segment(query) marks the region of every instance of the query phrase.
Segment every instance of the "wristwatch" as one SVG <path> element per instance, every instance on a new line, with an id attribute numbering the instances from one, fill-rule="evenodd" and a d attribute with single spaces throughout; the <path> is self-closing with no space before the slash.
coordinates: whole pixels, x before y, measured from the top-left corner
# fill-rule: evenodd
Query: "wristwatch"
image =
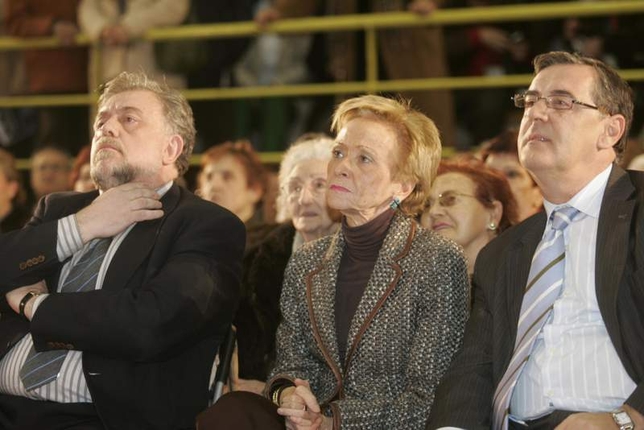
<path id="1" fill-rule="evenodd" d="M 620 430 L 634 430 L 634 425 L 628 413 L 621 408 L 619 408 L 611 412 L 613 418 Z"/>

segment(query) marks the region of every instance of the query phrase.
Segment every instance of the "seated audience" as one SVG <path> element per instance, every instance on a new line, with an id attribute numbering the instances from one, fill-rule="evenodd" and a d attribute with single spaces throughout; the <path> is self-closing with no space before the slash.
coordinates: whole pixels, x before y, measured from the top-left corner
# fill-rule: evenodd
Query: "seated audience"
<path id="1" fill-rule="evenodd" d="M 30 184 L 34 199 L 34 203 L 44 196 L 51 193 L 71 190 L 69 183 L 69 179 L 71 168 L 72 158 L 69 152 L 65 149 L 59 146 L 51 144 L 46 144 L 35 149 L 31 157 L 31 167 Z"/>
<path id="2" fill-rule="evenodd" d="M 26 194 L 22 184 L 20 173 L 17 169 L 14 157 L 7 151 L 0 148 L 0 233 L 20 228 L 22 227 L 29 217 L 29 212 L 26 207 Z"/>
<path id="3" fill-rule="evenodd" d="M 333 116 L 333 130 L 338 133 L 328 169 L 327 204 L 342 213 L 342 227 L 337 233 L 307 244 L 293 255 L 286 270 L 281 300 L 282 321 L 277 332 L 277 360 L 262 397 L 248 392 L 233 392 L 224 396 L 199 418 L 200 429 L 218 428 L 255 429 L 314 428 L 423 429 L 434 399 L 434 391 L 460 345 L 467 316 L 468 277 L 464 256 L 457 245 L 430 231 L 420 228 L 415 219 L 423 206 L 440 160 L 441 148 L 438 130 L 431 120 L 401 102 L 370 95 L 350 99 L 339 105 Z"/>
<path id="4" fill-rule="evenodd" d="M 488 141 L 483 143 L 480 154 L 485 164 L 503 173 L 509 183 L 515 200 L 517 204 L 518 216 L 518 222 L 522 221 L 543 209 L 543 198 L 540 190 L 528 171 L 520 164 L 519 160 L 517 146 L 518 132 L 516 129 L 508 129 Z"/>
<path id="5" fill-rule="evenodd" d="M 267 234 L 262 215 L 262 201 L 265 191 L 265 170 L 258 155 L 247 140 L 240 140 L 233 142 L 227 142 L 211 147 L 201 155 L 201 169 L 197 181 L 197 194 L 203 198 L 218 204 L 231 211 L 246 224 L 247 232 L 247 250 L 259 242 Z"/>
<path id="6" fill-rule="evenodd" d="M 281 318 L 279 303 L 285 269 L 291 255 L 306 243 L 334 233 L 338 227 L 338 214 L 328 208 L 326 201 L 327 179 L 327 166 L 330 159 L 334 141 L 325 134 L 304 134 L 285 154 L 280 166 L 279 177 L 279 194 L 277 200 L 278 220 L 283 222 L 277 227 L 255 248 L 246 253 L 242 285 L 249 295 L 250 306 L 241 305 L 235 321 L 239 351 L 239 379 L 233 374 L 232 389 L 261 393 L 264 388 L 264 383 L 275 361 L 275 334 Z"/>
<path id="7" fill-rule="evenodd" d="M 76 37 L 80 32 L 77 21 L 77 9 L 81 0 L 58 0 L 54 1 L 36 0 L 3 0 L 3 7 L 5 26 L 8 35 L 23 38 L 46 37 L 55 37 L 61 46 L 56 48 L 28 49 L 24 51 L 24 71 L 27 87 L 27 93 L 32 95 L 47 94 L 87 93 L 88 47 L 76 45 Z M 36 141 L 41 142 L 51 141 L 62 142 L 74 152 L 87 141 L 89 119 L 87 106 L 55 106 L 39 108 L 39 129 Z"/>
<path id="8" fill-rule="evenodd" d="M 432 185 L 424 212 L 421 217 L 421 225 L 453 240 L 463 247 L 467 259 L 468 274 L 472 274 L 477 255 L 482 248 L 497 235 L 517 222 L 517 208 L 507 180 L 498 172 L 485 166 L 479 162 L 472 161 L 468 162 L 444 162 L 439 166 L 438 175 Z"/>

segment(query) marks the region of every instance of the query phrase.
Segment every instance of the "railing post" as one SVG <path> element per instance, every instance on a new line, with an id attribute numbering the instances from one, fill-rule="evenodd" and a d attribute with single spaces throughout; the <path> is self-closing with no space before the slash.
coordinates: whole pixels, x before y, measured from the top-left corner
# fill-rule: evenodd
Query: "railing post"
<path id="1" fill-rule="evenodd" d="M 378 78 L 378 52 L 376 31 L 375 27 L 367 27 L 365 30 L 365 44 L 366 78 L 368 93 L 375 93 L 377 88 Z"/>

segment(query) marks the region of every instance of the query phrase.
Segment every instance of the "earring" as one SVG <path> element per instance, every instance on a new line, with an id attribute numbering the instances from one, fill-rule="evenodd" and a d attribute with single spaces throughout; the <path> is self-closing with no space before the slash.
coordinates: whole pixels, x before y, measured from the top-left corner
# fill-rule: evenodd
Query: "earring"
<path id="1" fill-rule="evenodd" d="M 493 231 L 497 229 L 497 226 L 495 222 L 490 222 L 487 228 L 489 228 L 487 229 Z"/>
<path id="2" fill-rule="evenodd" d="M 390 204 L 390 208 L 393 210 L 395 210 L 399 208 L 401 202 L 399 198 L 397 197 L 393 197 L 393 201 Z"/>

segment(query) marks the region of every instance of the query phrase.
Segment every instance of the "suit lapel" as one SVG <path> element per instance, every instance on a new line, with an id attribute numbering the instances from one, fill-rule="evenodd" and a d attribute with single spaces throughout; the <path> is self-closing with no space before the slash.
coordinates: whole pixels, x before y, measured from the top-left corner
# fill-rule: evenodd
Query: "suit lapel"
<path id="1" fill-rule="evenodd" d="M 622 338 L 619 333 L 616 308 L 617 296 L 618 289 L 624 272 L 629 246 L 629 231 L 635 205 L 635 200 L 627 200 L 635 190 L 625 171 L 614 165 L 604 195 L 599 217 L 597 237 L 595 272 L 596 291 L 599 307 L 611 339 L 615 344 L 617 351 L 622 351 Z"/>
<path id="2" fill-rule="evenodd" d="M 396 214 L 393 219 L 383 243 L 369 280 L 352 320 L 348 335 L 347 350 L 344 366 L 346 373 L 352 357 L 364 333 L 371 324 L 373 319 L 388 297 L 397 285 L 402 273 L 399 261 L 408 255 L 416 228 L 416 224 L 400 215 Z"/>
<path id="3" fill-rule="evenodd" d="M 339 355 L 335 321 L 335 298 L 337 275 L 344 247 L 344 239 L 340 232 L 333 237 L 330 245 L 320 265 L 313 271 L 307 275 L 306 280 L 309 314 L 314 332 L 320 343 L 319 347 L 328 359 L 332 360 L 331 366 L 339 370 Z"/>
<path id="4" fill-rule="evenodd" d="M 152 248 L 156 242 L 156 238 L 163 224 L 169 215 L 175 208 L 179 202 L 180 190 L 175 183 L 161 199 L 163 207 L 164 215 L 159 219 L 137 223 L 124 239 L 111 261 L 103 283 L 103 289 L 110 290 L 114 290 L 122 289 L 135 271 L 148 256 Z"/>

